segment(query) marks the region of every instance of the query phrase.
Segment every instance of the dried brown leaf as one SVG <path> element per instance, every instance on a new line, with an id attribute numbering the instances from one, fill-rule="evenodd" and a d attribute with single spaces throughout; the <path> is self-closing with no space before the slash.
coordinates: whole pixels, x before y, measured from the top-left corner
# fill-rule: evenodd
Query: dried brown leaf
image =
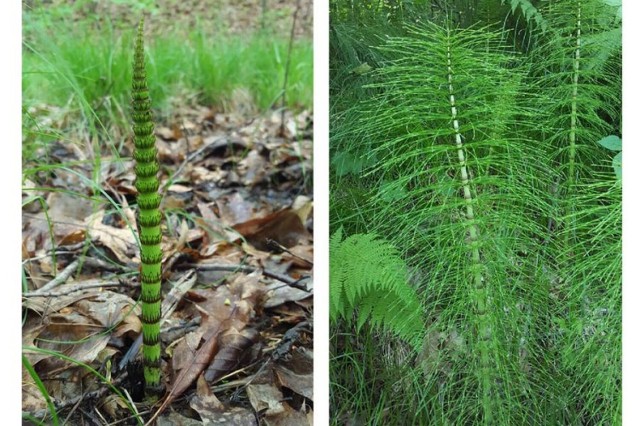
<path id="1" fill-rule="evenodd" d="M 275 374 L 278 380 L 279 386 L 284 386 L 288 388 L 310 400 L 313 400 L 313 373 L 312 371 L 305 374 L 298 374 L 288 369 L 281 365 L 276 365 L 275 370 Z"/>
<path id="2" fill-rule="evenodd" d="M 219 215 L 223 222 L 229 226 L 244 222 L 254 217 L 257 212 L 256 207 L 256 203 L 246 200 L 238 191 L 231 194 L 221 196 L 215 201 L 219 208 Z"/>
<path id="3" fill-rule="evenodd" d="M 252 150 L 244 159 L 240 161 L 239 166 L 241 171 L 244 172 L 243 184 L 249 187 L 252 187 L 264 180 L 269 171 L 269 164 L 263 156 L 259 154 L 256 150 Z"/>
<path id="4" fill-rule="evenodd" d="M 191 400 L 190 405 L 202 418 L 202 425 L 217 425 L 252 426 L 258 426 L 255 415 L 252 411 L 241 407 L 226 407 L 218 408 L 216 405 L 217 398 L 212 395 L 208 396 L 196 396 Z"/>
<path id="5" fill-rule="evenodd" d="M 200 309 L 208 313 L 202 320 L 201 327 L 204 331 L 202 334 L 201 343 L 190 359 L 183 361 L 186 366 L 181 370 L 173 384 L 167 397 L 158 412 L 162 412 L 164 408 L 188 389 L 209 364 L 218 351 L 218 339 L 223 332 L 233 327 L 238 330 L 243 329 L 252 317 L 256 304 L 262 300 L 262 291 L 258 284 L 259 274 L 254 273 L 247 276 L 242 276 L 229 285 L 220 287 L 215 290 L 196 290 L 189 293 L 205 299 L 200 304 Z"/>
<path id="6" fill-rule="evenodd" d="M 273 240 L 285 247 L 290 247 L 294 246 L 303 239 L 310 238 L 309 234 L 296 211 L 290 208 L 285 208 L 266 217 L 252 220 L 233 226 L 233 228 L 245 237 L 248 242 L 258 249 L 264 251 L 268 251 L 269 247 L 268 240 Z"/>
<path id="7" fill-rule="evenodd" d="M 285 412 L 286 410 L 282 402 L 284 398 L 281 391 L 277 387 L 272 384 L 249 384 L 247 387 L 247 394 L 252 406 L 256 412 L 264 413 L 265 416 L 274 416 Z"/>
<path id="8" fill-rule="evenodd" d="M 113 254 L 117 257 L 119 261 L 125 264 L 129 263 L 136 252 L 137 245 L 134 233 L 128 228 L 118 228 L 103 224 L 102 221 L 105 211 L 99 211 L 85 219 L 85 223 L 87 230 L 93 241 L 97 242 L 110 249 Z"/>
<path id="9" fill-rule="evenodd" d="M 209 320 L 206 332 L 202 336 L 203 342 L 190 360 L 188 360 L 186 368 L 181 370 L 173 384 L 165 402 L 163 403 L 163 407 L 169 404 L 184 393 L 195 381 L 209 363 L 218 349 L 218 344 L 217 337 L 227 323 L 214 320 Z"/>
<path id="10" fill-rule="evenodd" d="M 213 384 L 219 379 L 243 363 L 251 353 L 248 349 L 258 341 L 259 333 L 256 329 L 250 328 L 239 331 L 235 328 L 231 328 L 224 333 L 219 339 L 220 343 L 220 349 L 207 369 L 204 375 L 205 380 Z"/>
<path id="11" fill-rule="evenodd" d="M 305 413 L 294 409 L 287 404 L 284 404 L 284 409 L 282 412 L 272 415 L 267 415 L 263 420 L 265 426 L 296 426 L 313 425 L 312 418 Z"/>
<path id="12" fill-rule="evenodd" d="M 270 308 L 278 306 L 288 302 L 297 302 L 312 297 L 313 286 L 313 282 L 310 278 L 308 281 L 305 281 L 305 286 L 310 291 L 306 291 L 290 286 L 284 286 L 279 282 L 275 282 L 267 286 L 265 290 L 269 291 L 269 296 L 264 305 L 265 308 Z"/>

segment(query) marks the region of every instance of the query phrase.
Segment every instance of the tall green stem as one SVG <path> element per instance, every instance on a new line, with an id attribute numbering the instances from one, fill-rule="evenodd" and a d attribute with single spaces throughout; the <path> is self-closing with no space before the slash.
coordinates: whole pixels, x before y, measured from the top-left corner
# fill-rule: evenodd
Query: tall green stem
<path id="1" fill-rule="evenodd" d="M 581 4 L 578 0 L 577 7 L 576 34 L 576 44 L 573 64 L 572 89 L 572 97 L 570 123 L 569 142 L 569 164 L 567 180 L 566 207 L 564 213 L 566 218 L 571 216 L 571 211 L 572 199 L 576 182 L 576 149 L 577 107 L 578 89 L 580 65 L 581 29 Z M 571 238 L 575 231 L 575 226 L 568 223 L 565 232 L 565 250 L 569 250 Z M 572 219 L 566 219 L 567 223 Z"/>
<path id="2" fill-rule="evenodd" d="M 447 46 L 447 74 L 452 123 L 455 134 L 455 139 L 466 210 L 465 216 L 469 242 L 468 246 L 471 252 L 473 280 L 473 296 L 480 361 L 480 367 L 478 374 L 482 389 L 482 404 L 485 424 L 489 425 L 493 424 L 493 414 L 491 406 L 491 385 L 490 350 L 489 346 L 492 338 L 491 326 L 487 316 L 487 307 L 488 291 L 483 274 L 479 246 L 479 233 L 476 225 L 473 204 L 473 197 L 471 191 L 471 181 L 467 167 L 466 155 L 459 124 L 458 115 L 454 93 L 453 78 L 454 72 L 452 67 L 450 37 L 450 31 L 447 27 L 447 38 L 449 42 Z"/>
<path id="3" fill-rule="evenodd" d="M 138 190 L 139 226 L 141 253 L 141 269 L 140 278 L 142 289 L 143 356 L 144 366 L 145 388 L 147 394 L 157 394 L 161 389 L 161 375 L 160 364 L 161 350 L 159 338 L 161 311 L 161 262 L 162 258 L 160 221 L 161 215 L 159 210 L 160 198 L 158 193 L 159 183 L 157 176 L 159 169 L 151 109 L 151 102 L 147 85 L 144 57 L 143 30 L 144 21 L 141 20 L 138 27 L 133 68 L 133 128 L 134 132 L 136 188 Z"/>

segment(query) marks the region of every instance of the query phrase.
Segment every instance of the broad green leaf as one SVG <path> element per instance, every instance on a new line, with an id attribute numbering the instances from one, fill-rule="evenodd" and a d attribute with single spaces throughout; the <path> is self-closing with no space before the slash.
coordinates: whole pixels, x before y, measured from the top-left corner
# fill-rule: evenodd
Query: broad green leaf
<path id="1" fill-rule="evenodd" d="M 614 135 L 610 135 L 598 141 L 598 144 L 610 150 L 615 151 L 621 151 L 622 149 L 622 141 L 620 137 Z"/>
<path id="2" fill-rule="evenodd" d="M 343 176 L 349 174 L 355 174 L 359 173 L 362 169 L 364 165 L 364 160 L 353 155 L 347 152 L 340 152 L 333 156 L 335 157 L 332 160 L 332 164 L 338 176 Z"/>
<path id="3" fill-rule="evenodd" d="M 360 75 L 365 74 L 371 70 L 372 68 L 369 64 L 365 62 L 360 65 L 352 70 L 351 73 L 359 74 Z"/>
<path id="4" fill-rule="evenodd" d="M 616 174 L 617 178 L 621 180 L 622 178 L 622 152 L 619 152 L 612 160 L 612 165 Z"/>
<path id="5" fill-rule="evenodd" d="M 379 189 L 379 194 L 381 198 L 386 201 L 391 202 L 396 201 L 402 199 L 406 196 L 406 189 L 401 185 L 393 181 L 389 182 L 387 181 L 383 181 Z"/>

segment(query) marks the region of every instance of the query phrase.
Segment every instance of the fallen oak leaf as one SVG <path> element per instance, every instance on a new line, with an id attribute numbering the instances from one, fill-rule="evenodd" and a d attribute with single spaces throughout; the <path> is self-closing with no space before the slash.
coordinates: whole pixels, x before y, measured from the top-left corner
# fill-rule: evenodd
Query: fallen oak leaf
<path id="1" fill-rule="evenodd" d="M 268 241 L 272 240 L 285 247 L 291 247 L 297 245 L 301 239 L 310 237 L 297 212 L 291 208 L 286 208 L 277 212 L 271 214 L 263 218 L 253 219 L 240 224 L 234 225 L 233 228 L 243 236 L 252 245 L 258 250 L 269 251 L 269 245 Z"/>
<path id="2" fill-rule="evenodd" d="M 246 328 L 242 330 L 238 330 L 231 328 L 224 333 L 220 338 L 220 349 L 211 362 L 204 375 L 205 380 L 212 384 L 214 383 L 230 371 L 242 364 L 250 354 L 249 348 L 258 342 L 259 332 L 253 328 Z"/>
<path id="3" fill-rule="evenodd" d="M 212 320 L 206 322 L 210 324 L 207 332 L 202 339 L 204 342 L 197 351 L 193 360 L 187 368 L 183 369 L 177 377 L 165 399 L 162 404 L 147 424 L 150 425 L 166 408 L 170 404 L 184 393 L 194 382 L 206 367 L 213 357 L 218 348 L 218 341 L 217 337 L 225 322 L 220 322 Z"/>
<path id="4" fill-rule="evenodd" d="M 219 337 L 223 331 L 231 328 L 242 329 L 249 321 L 256 305 L 261 301 L 263 293 L 258 284 L 260 273 L 254 273 L 247 276 L 241 276 L 236 280 L 226 286 L 220 287 L 215 290 L 193 291 L 189 293 L 206 298 L 200 308 L 203 318 L 201 327 L 206 330 L 201 339 L 202 343 L 195 353 L 192 360 L 188 363 L 187 367 L 181 370 L 161 406 L 148 423 L 151 424 L 164 410 L 170 404 L 190 387 L 209 364 L 218 351 L 219 345 Z"/>

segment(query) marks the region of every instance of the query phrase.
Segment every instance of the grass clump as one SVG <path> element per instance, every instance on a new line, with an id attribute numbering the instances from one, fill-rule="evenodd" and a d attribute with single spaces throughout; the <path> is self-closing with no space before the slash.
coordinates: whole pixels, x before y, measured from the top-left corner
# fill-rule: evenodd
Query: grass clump
<path id="1" fill-rule="evenodd" d="M 131 90 L 127 82 L 131 80 L 132 45 L 133 39 L 131 32 L 120 28 L 108 19 L 102 19 L 99 25 L 88 16 L 86 20 L 72 20 L 69 13 L 56 12 L 56 6 L 45 9 L 27 9 L 24 13 L 23 36 L 23 108 L 37 123 L 24 123 L 26 154 L 35 150 L 27 146 L 31 138 L 43 143 L 39 136 L 43 129 L 37 126 L 42 120 L 37 115 L 43 105 L 59 108 L 64 115 L 65 132 L 82 131 L 95 135 L 99 133 L 116 143 L 125 136 L 122 130 L 126 128 Z M 207 23 L 199 23 L 181 32 L 179 38 L 165 31 L 147 47 L 150 94 L 160 114 L 167 115 L 175 106 L 177 97 L 179 105 L 202 105 L 233 110 L 238 103 L 238 93 L 247 94 L 242 102 L 249 102 L 251 111 L 263 112 L 275 107 L 282 93 L 287 56 L 288 34 L 276 35 L 258 32 L 242 36 L 222 32 L 213 37 Z M 287 108 L 295 110 L 312 108 L 313 57 L 311 40 L 302 38 L 293 42 L 287 89 Z"/>

